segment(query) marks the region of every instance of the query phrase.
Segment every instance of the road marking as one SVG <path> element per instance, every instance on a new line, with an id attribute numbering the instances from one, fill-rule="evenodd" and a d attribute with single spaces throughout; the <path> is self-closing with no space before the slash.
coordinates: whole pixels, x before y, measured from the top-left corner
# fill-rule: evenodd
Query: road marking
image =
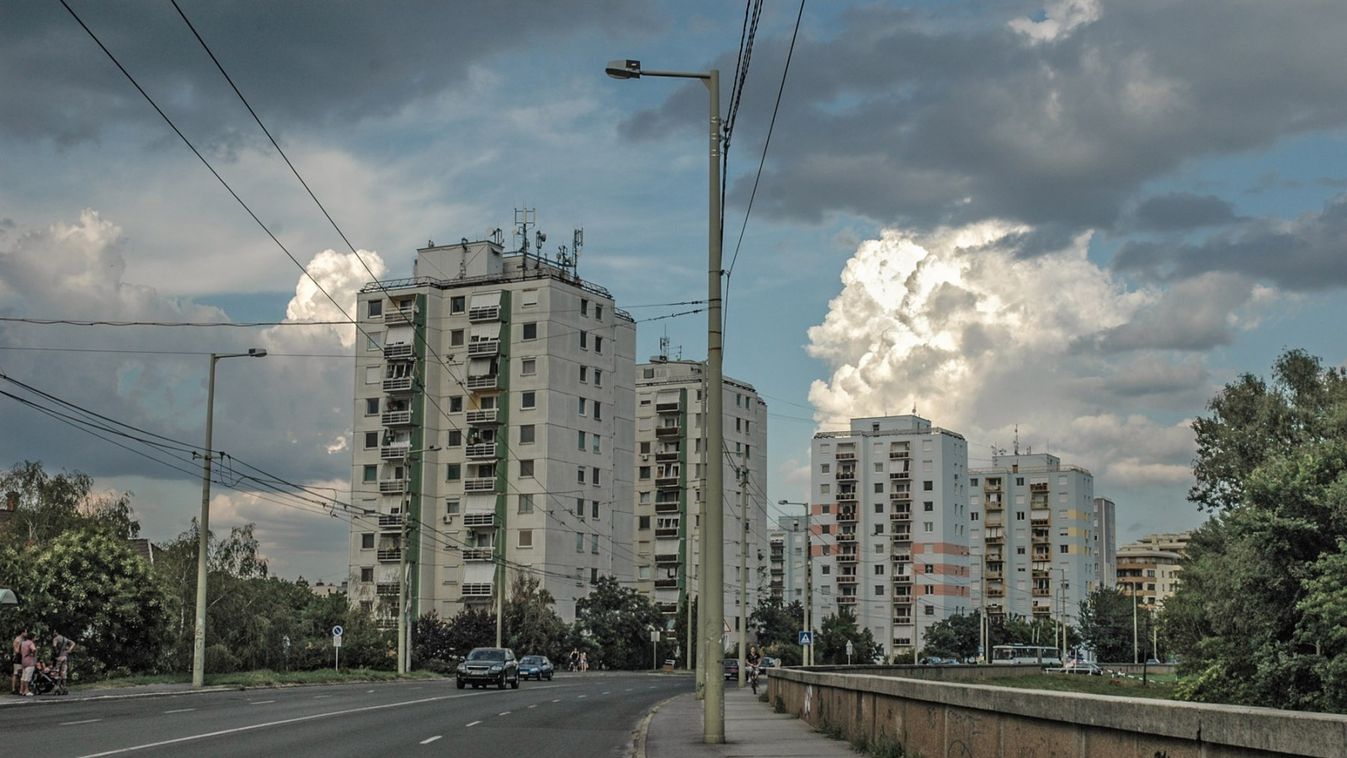
<path id="1" fill-rule="evenodd" d="M 249 701 L 249 704 L 258 705 L 275 703 L 275 700 L 263 700 L 259 701 Z"/>
<path id="2" fill-rule="evenodd" d="M 468 723 L 464 726 L 466 727 L 470 727 L 483 723 L 479 720 Z"/>
<path id="3" fill-rule="evenodd" d="M 200 740 L 279 726 L 356 713 L 374 711 L 468 697 L 488 696 L 490 693 L 465 693 L 459 694 L 434 696 L 399 702 L 346 709 L 248 725 L 115 749 L 86 755 L 81 758 L 100 758 Z M 549 685 L 538 689 L 560 688 L 565 685 Z"/>
<path id="4" fill-rule="evenodd" d="M 173 714 L 178 713 L 191 712 L 197 710 L 194 708 L 184 708 L 178 709 L 167 710 L 162 713 L 166 714 Z"/>
<path id="5" fill-rule="evenodd" d="M 554 703 L 558 703 L 562 701 L 559 699 L 554 699 L 550 702 Z"/>
<path id="6" fill-rule="evenodd" d="M 581 699 L 588 697 L 588 695 L 586 694 L 582 694 L 577 697 Z"/>
<path id="7" fill-rule="evenodd" d="M 608 695 L 611 694 L 611 691 L 605 691 L 600 694 L 604 695 Z"/>
<path id="8" fill-rule="evenodd" d="M 370 689 L 365 692 L 369 693 L 374 693 L 375 691 L 374 689 Z"/>
<path id="9" fill-rule="evenodd" d="M 98 722 L 103 720 L 100 718 L 93 718 L 91 719 L 80 720 L 74 721 L 62 722 L 58 725 L 78 725 Z"/>
<path id="10" fill-rule="evenodd" d="M 629 692 L 633 691 L 634 688 L 626 688 L 625 692 Z"/>
<path id="11" fill-rule="evenodd" d="M 530 709 L 532 709 L 537 707 L 537 704 L 532 704 L 527 707 Z"/>
<path id="12" fill-rule="evenodd" d="M 314 698 L 317 699 L 321 699 L 328 698 L 332 697 L 332 695 L 324 694 L 320 695 L 315 695 Z"/>
<path id="13" fill-rule="evenodd" d="M 498 717 L 503 717 L 511 714 L 510 710 L 505 712 L 498 713 Z"/>
<path id="14" fill-rule="evenodd" d="M 419 744 L 424 745 L 429 744 L 440 739 L 441 739 L 442 735 L 436 735 L 428 738 L 420 742 Z"/>

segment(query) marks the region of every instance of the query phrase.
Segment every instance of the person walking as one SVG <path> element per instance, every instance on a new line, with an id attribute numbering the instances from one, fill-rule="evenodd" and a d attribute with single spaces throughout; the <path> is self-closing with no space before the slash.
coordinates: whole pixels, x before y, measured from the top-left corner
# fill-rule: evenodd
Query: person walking
<path id="1" fill-rule="evenodd" d="M 587 671 L 589 666 L 587 656 L 587 652 L 582 651 L 579 657 L 579 661 L 580 671 L 583 672 Z"/>
<path id="2" fill-rule="evenodd" d="M 22 640 L 20 644 L 20 654 L 22 669 L 20 684 L 20 696 L 33 696 L 30 686 L 35 670 L 37 661 L 36 654 L 37 647 L 33 641 L 29 632 L 25 631 L 22 635 Z"/>
<path id="3" fill-rule="evenodd" d="M 57 682 L 61 693 L 66 692 L 69 669 L 69 656 L 76 646 L 74 641 L 54 631 L 52 641 L 54 657 L 53 675 Z"/>
<path id="4" fill-rule="evenodd" d="M 23 638 L 27 633 L 27 629 L 22 629 L 12 642 L 12 674 L 11 689 L 13 694 L 18 695 L 21 693 L 20 686 L 20 680 L 22 668 L 21 645 Z"/>

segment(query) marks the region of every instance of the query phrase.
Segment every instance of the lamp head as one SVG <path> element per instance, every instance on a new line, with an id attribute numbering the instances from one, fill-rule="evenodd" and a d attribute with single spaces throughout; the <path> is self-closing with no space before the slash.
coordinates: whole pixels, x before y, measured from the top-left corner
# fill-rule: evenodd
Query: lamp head
<path id="1" fill-rule="evenodd" d="M 256 358 L 264 357 L 268 354 L 266 349 L 254 348 L 249 348 L 248 352 L 248 356 Z"/>
<path id="2" fill-rule="evenodd" d="M 617 79 L 633 79 L 640 78 L 641 74 L 641 66 L 640 61 L 629 59 L 611 60 L 606 66 L 605 71 L 608 76 Z"/>

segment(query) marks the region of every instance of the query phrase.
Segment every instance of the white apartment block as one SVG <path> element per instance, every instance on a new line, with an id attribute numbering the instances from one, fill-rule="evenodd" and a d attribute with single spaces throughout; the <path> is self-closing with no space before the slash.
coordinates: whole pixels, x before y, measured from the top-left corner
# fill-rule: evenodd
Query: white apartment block
<path id="1" fill-rule="evenodd" d="M 907 660 L 927 627 L 945 617 L 970 611 L 967 444 L 962 435 L 932 426 L 930 421 L 914 415 L 852 419 L 850 432 L 815 434 L 811 452 L 811 537 L 813 545 L 813 627 L 818 628 L 826 615 L 840 611 L 851 613 L 883 646 L 887 657 Z"/>
<path id="2" fill-rule="evenodd" d="M 633 520 L 637 588 L 653 598 L 672 626 L 676 612 L 689 595 L 696 597 L 700 562 L 698 543 L 703 494 L 708 463 L 703 363 L 657 357 L 637 367 Z M 748 607 L 750 612 L 768 583 L 768 556 L 766 484 L 767 405 L 749 384 L 724 376 L 722 424 L 725 458 L 717 463 L 724 468 L 724 537 L 725 619 L 732 629 L 738 629 L 740 540 L 747 541 Z M 746 483 L 741 483 L 740 472 L 746 472 Z"/>
<path id="3" fill-rule="evenodd" d="M 803 603 L 805 587 L 806 548 L 805 515 L 801 513 L 793 516 L 779 516 L 777 528 L 769 532 L 769 576 L 768 593 L 788 606 L 796 602 Z"/>
<path id="4" fill-rule="evenodd" d="M 968 500 L 972 538 L 972 590 L 974 607 L 983 607 L 989 617 L 1015 616 L 1052 619 L 1077 624 L 1080 602 L 1103 581 L 1101 563 L 1096 555 L 1094 490 L 1092 473 L 1082 468 L 1061 464 L 1060 459 L 1049 454 L 997 455 L 989 468 L 972 470 Z"/>
<path id="5" fill-rule="evenodd" d="M 411 279 L 370 283 L 360 291 L 357 303 L 362 334 L 356 348 L 352 503 L 364 513 L 352 525 L 349 548 L 351 601 L 394 624 L 405 528 L 410 603 L 415 616 L 432 610 L 447 618 L 468 607 L 490 608 L 519 571 L 536 576 L 557 601 L 556 609 L 567 621 L 574 618 L 575 602 L 600 575 L 610 574 L 632 581 L 632 522 L 625 507 L 632 499 L 634 404 L 634 324 L 604 289 L 577 277 L 573 270 L 533 256 L 505 253 L 498 241 L 463 242 L 419 249 Z"/>

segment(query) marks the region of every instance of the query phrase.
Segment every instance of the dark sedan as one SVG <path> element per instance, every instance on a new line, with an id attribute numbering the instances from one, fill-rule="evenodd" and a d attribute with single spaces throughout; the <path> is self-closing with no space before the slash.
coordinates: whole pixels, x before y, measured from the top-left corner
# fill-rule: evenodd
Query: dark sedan
<path id="1" fill-rule="evenodd" d="M 737 658 L 727 658 L 723 660 L 723 670 L 724 678 L 728 680 L 737 680 L 739 672 L 739 663 Z"/>
<path id="2" fill-rule="evenodd" d="M 545 656 L 529 655 L 521 658 L 519 662 L 519 674 L 521 679 L 526 680 L 532 679 L 545 680 L 552 680 L 554 673 L 554 667 L 551 661 Z"/>

